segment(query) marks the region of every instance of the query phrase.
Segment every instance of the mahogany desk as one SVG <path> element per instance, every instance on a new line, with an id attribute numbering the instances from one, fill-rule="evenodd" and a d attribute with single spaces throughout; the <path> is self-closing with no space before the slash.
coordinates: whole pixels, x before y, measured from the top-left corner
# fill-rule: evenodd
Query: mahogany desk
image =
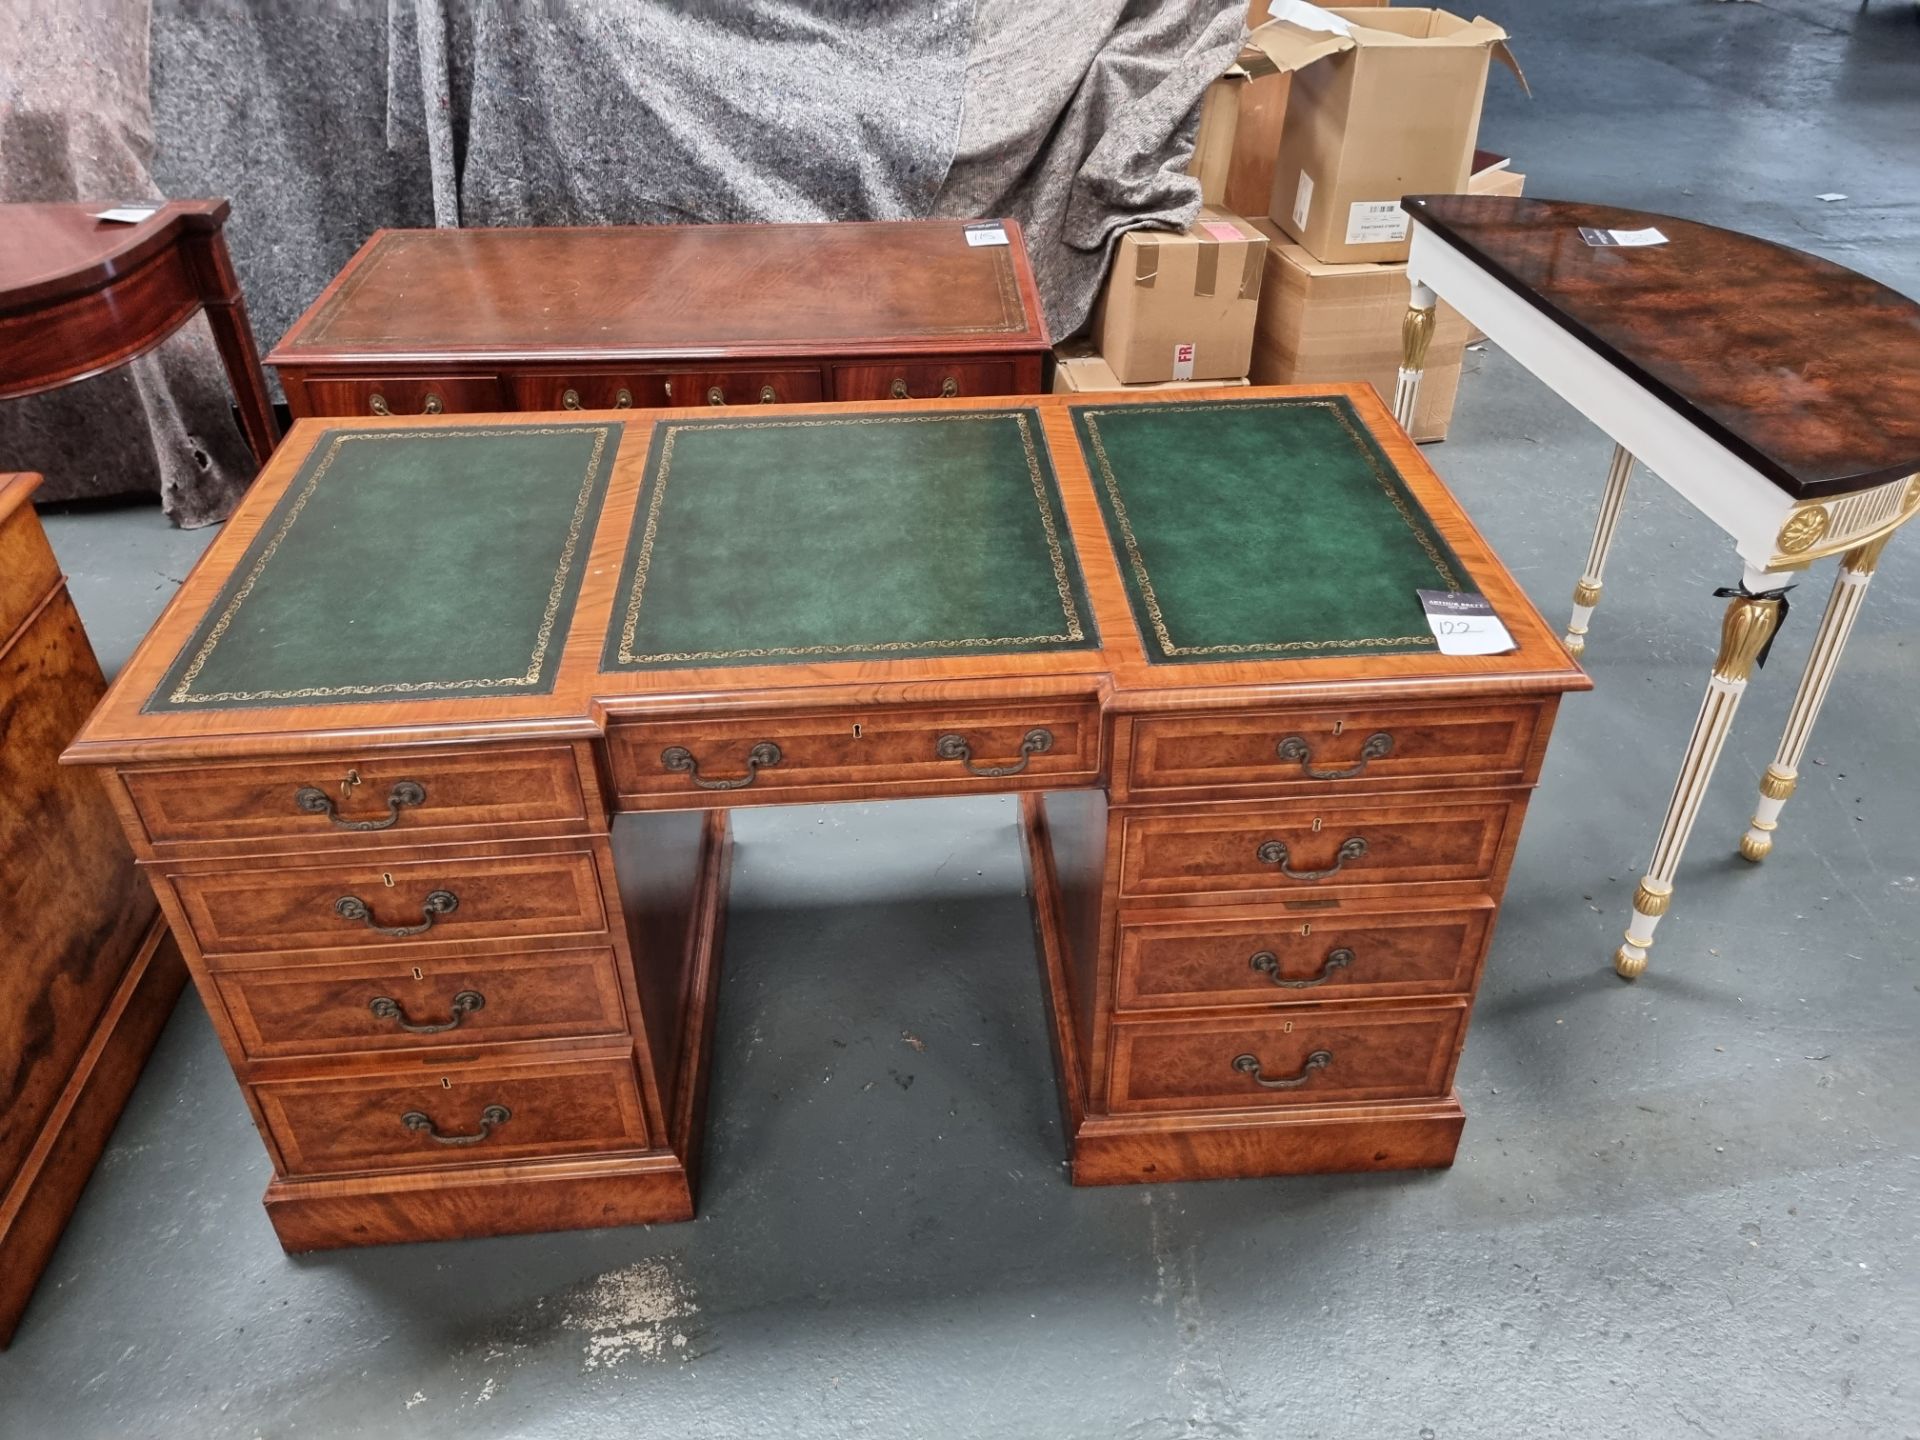
<path id="1" fill-rule="evenodd" d="M 363 246 L 272 352 L 294 417 L 726 405 L 1041 393 L 1050 343 L 1020 229 L 1013 221 L 998 222 L 1004 243 L 970 245 L 966 221 L 379 231 Z"/>
<path id="2" fill-rule="evenodd" d="M 1451 1080 L 1511 857 L 1561 694 L 1588 683 L 1368 386 L 1143 396 L 817 407 L 721 416 L 699 409 L 297 425 L 65 757 L 98 766 L 184 951 L 274 1163 L 266 1207 L 288 1249 L 679 1219 L 692 1215 L 734 806 L 1018 791 L 1075 1181 L 1097 1183 L 1446 1165 L 1464 1120 Z M 1514 653 L 1468 659 L 1437 654 L 1415 588 L 1483 590 L 1519 641 Z"/>
<path id="3" fill-rule="evenodd" d="M 99 202 L 0 205 L 0 400 L 30 395 L 101 374 L 151 350 L 204 309 L 230 382 L 248 443 L 262 465 L 277 444 L 278 430 L 241 292 L 221 232 L 230 208 L 223 198 L 167 202 L 141 223 L 129 225 L 94 220 Z"/>
<path id="4" fill-rule="evenodd" d="M 1394 412 L 1411 416 L 1438 294 L 1617 441 L 1585 572 L 1576 587 L 1567 643 L 1581 653 L 1635 457 L 1730 535 L 1744 566 L 1738 587 L 1715 592 L 1729 598 L 1707 691 L 1614 964 L 1623 979 L 1643 974 L 1656 925 L 1670 906 L 1679 862 L 1741 698 L 1783 615 L 1784 589 L 1816 559 L 1838 554 L 1842 562 L 1775 758 L 1761 779 L 1759 803 L 1739 850 L 1752 863 L 1763 860 L 1883 546 L 1920 507 L 1920 304 L 1831 262 L 1742 234 L 1666 216 L 1579 203 L 1497 197 L 1427 196 L 1404 201 L 1414 225 L 1409 274 L 1414 287 Z M 1666 244 L 1622 247 L 1588 245 L 1579 229 L 1661 231 Z"/>

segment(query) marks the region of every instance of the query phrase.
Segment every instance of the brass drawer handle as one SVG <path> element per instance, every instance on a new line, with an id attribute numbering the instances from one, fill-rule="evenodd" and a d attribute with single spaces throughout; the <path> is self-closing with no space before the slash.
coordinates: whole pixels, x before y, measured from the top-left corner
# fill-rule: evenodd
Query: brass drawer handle
<path id="1" fill-rule="evenodd" d="M 410 1132 L 425 1133 L 436 1143 L 446 1146 L 469 1146 L 478 1144 L 489 1138 L 493 1129 L 511 1120 L 511 1111 L 503 1105 L 491 1104 L 482 1109 L 478 1131 L 464 1134 L 442 1134 L 437 1128 L 433 1120 L 422 1111 L 407 1111 L 399 1117 L 402 1125 Z"/>
<path id="2" fill-rule="evenodd" d="M 619 409 L 631 408 L 633 401 L 631 390 L 623 386 L 616 391 L 614 408 Z"/>
<path id="3" fill-rule="evenodd" d="M 761 386 L 759 394 L 759 401 L 763 404 L 770 404 L 775 403 L 777 397 L 774 387 L 770 384 Z"/>
<path id="4" fill-rule="evenodd" d="M 330 796 L 317 787 L 305 786 L 296 791 L 294 802 L 298 810 L 306 813 L 324 815 L 334 827 L 359 832 L 384 830 L 396 824 L 402 809 L 422 805 L 426 799 L 424 787 L 415 781 L 403 780 L 395 783 L 388 795 L 388 812 L 385 817 L 371 820 L 352 821 L 340 818 Z"/>
<path id="5" fill-rule="evenodd" d="M 1289 849 L 1285 842 L 1277 839 L 1264 842 L 1257 848 L 1256 857 L 1261 864 L 1278 865 L 1281 874 L 1292 880 L 1310 882 L 1327 878 L 1339 872 L 1347 861 L 1362 859 L 1368 852 L 1368 843 L 1363 837 L 1353 836 L 1341 843 L 1332 867 L 1316 871 L 1294 871 L 1289 864 Z"/>
<path id="6" fill-rule="evenodd" d="M 563 391 L 562 400 L 562 408 L 571 411 L 582 409 L 580 397 L 576 389 L 569 387 Z"/>
<path id="7" fill-rule="evenodd" d="M 383 394 L 378 392 L 372 392 L 368 399 L 369 410 L 375 416 L 387 416 L 391 414 L 390 408 Z"/>
<path id="8" fill-rule="evenodd" d="M 1307 1056 L 1300 1072 L 1295 1076 L 1268 1078 L 1262 1074 L 1261 1062 L 1255 1055 L 1244 1053 L 1231 1060 L 1231 1069 L 1246 1075 L 1262 1088 L 1276 1090 L 1300 1088 L 1308 1083 L 1314 1073 L 1330 1066 L 1334 1058 L 1331 1051 L 1317 1050 Z"/>
<path id="9" fill-rule="evenodd" d="M 670 772 L 687 774 L 697 787 L 708 790 L 736 790 L 753 784 L 760 769 L 776 766 L 782 761 L 782 753 L 778 745 L 772 742 L 759 742 L 748 753 L 746 774 L 735 779 L 719 780 L 702 777 L 699 772 L 698 762 L 687 748 L 680 746 L 669 747 L 661 753 L 661 764 Z"/>
<path id="10" fill-rule="evenodd" d="M 380 1019 L 394 1021 L 399 1029 L 411 1034 L 436 1034 L 458 1029 L 466 1015 L 484 1007 L 485 999 L 479 991 L 461 990 L 452 997 L 449 1020 L 437 1023 L 416 1023 L 408 1020 L 397 1001 L 389 997 L 381 996 L 371 1000 L 369 1008 L 374 1016 Z"/>
<path id="11" fill-rule="evenodd" d="M 1352 949 L 1341 947 L 1328 952 L 1318 973 L 1313 977 L 1302 979 L 1290 979 L 1281 977 L 1278 958 L 1273 951 L 1258 951 L 1250 957 L 1250 965 L 1253 970 L 1267 975 L 1273 985 L 1283 988 L 1300 989 L 1316 987 L 1333 978 L 1335 972 L 1351 966 L 1356 958 Z"/>
<path id="12" fill-rule="evenodd" d="M 1287 736 L 1277 743 L 1276 752 L 1279 759 L 1289 763 L 1298 763 L 1303 774 L 1312 779 L 1329 781 L 1353 778 L 1363 773 L 1371 761 L 1391 755 L 1395 743 L 1388 732 L 1375 732 L 1364 742 L 1358 764 L 1338 769 L 1313 769 L 1311 751 L 1305 739 L 1297 734 Z"/>
<path id="13" fill-rule="evenodd" d="M 429 393 L 423 405 L 423 414 L 439 414 L 443 412 L 444 408 L 443 402 L 437 394 Z"/>
<path id="14" fill-rule="evenodd" d="M 895 377 L 891 383 L 889 390 L 890 399 L 903 400 L 911 398 L 907 380 L 903 377 Z M 958 386 L 956 377 L 948 376 L 941 381 L 939 393 L 942 398 L 952 398 L 958 395 Z"/>
<path id="15" fill-rule="evenodd" d="M 712 406 L 723 406 L 726 402 L 723 386 L 715 385 L 708 388 L 706 395 L 708 404 Z"/>
<path id="16" fill-rule="evenodd" d="M 426 896 L 422 906 L 423 920 L 419 925 L 391 927 L 382 925 L 375 921 L 369 906 L 359 897 L 351 895 L 341 896 L 334 904 L 335 913 L 344 920 L 362 922 L 376 932 L 389 937 L 402 938 L 421 934 L 431 929 L 437 917 L 454 912 L 458 904 L 457 896 L 448 890 L 434 890 Z"/>
<path id="17" fill-rule="evenodd" d="M 1054 737 L 1049 729 L 1037 727 L 1028 731 L 1021 741 L 1020 758 L 1016 763 L 1002 766 L 977 766 L 972 762 L 970 744 L 963 735 L 952 733 L 940 736 L 936 744 L 936 757 L 943 760 L 960 760 L 969 773 L 986 779 L 1018 775 L 1026 770 L 1033 755 L 1047 752 L 1054 746 Z"/>

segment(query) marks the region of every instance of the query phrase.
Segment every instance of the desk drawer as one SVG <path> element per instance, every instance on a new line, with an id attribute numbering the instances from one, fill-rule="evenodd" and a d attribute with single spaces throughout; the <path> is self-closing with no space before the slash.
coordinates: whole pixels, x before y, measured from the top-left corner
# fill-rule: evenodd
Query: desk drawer
<path id="1" fill-rule="evenodd" d="M 306 1175 L 436 1167 L 647 1148 L 648 1138 L 634 1071 L 626 1056 L 519 1064 L 492 1061 L 323 1080 L 274 1082 L 255 1086 L 255 1096 L 290 1174 Z"/>
<path id="2" fill-rule="evenodd" d="M 1447 804 L 1400 805 L 1358 802 L 1241 808 L 1216 807 L 1202 814 L 1128 815 L 1125 820 L 1119 892 L 1127 898 L 1234 894 L 1285 899 L 1349 888 L 1491 880 L 1524 808 L 1524 799 Z"/>
<path id="3" fill-rule="evenodd" d="M 1181 788 L 1257 789 L 1265 794 L 1316 794 L 1426 786 L 1448 782 L 1493 785 L 1527 784 L 1541 706 L 1536 703 L 1467 701 L 1448 705 L 1279 711 L 1247 714 L 1157 716 L 1134 719 L 1127 784 L 1135 791 Z"/>
<path id="4" fill-rule="evenodd" d="M 319 416 L 413 415 L 447 413 L 482 413 L 505 409 L 505 395 L 499 376 L 491 374 L 464 374 L 439 376 L 384 376 L 369 378 L 312 375 L 304 381 L 308 414 Z"/>
<path id="5" fill-rule="evenodd" d="M 599 947 L 426 960 L 414 966 L 384 960 L 217 971 L 215 984 L 249 1059 L 261 1059 L 349 1051 L 412 1050 L 542 1038 L 622 1037 L 628 1033 L 613 950 Z"/>
<path id="6" fill-rule="evenodd" d="M 615 784 L 623 799 L 728 804 L 792 798 L 796 793 L 877 785 L 918 785 L 943 792 L 1082 784 L 1098 776 L 1100 719 L 1095 702 L 1060 701 L 998 705 L 772 715 L 744 720 L 615 721 L 608 730 Z"/>
<path id="7" fill-rule="evenodd" d="M 475 940 L 605 933 L 606 917 L 592 854 L 578 850 L 502 857 L 458 856 L 420 860 L 372 859 L 301 867 L 175 871 L 169 877 L 203 954 L 207 957 Z"/>
<path id="8" fill-rule="evenodd" d="M 1169 912 L 1137 912 L 1122 916 L 1115 1005 L 1124 1011 L 1221 1006 L 1260 1006 L 1332 999 L 1407 997 L 1463 993 L 1471 989 L 1495 909 L 1484 900 L 1469 908 L 1438 910 L 1339 910 L 1325 913 L 1286 911 L 1192 919 L 1165 918 Z"/>
<path id="9" fill-rule="evenodd" d="M 409 842 L 427 832 L 470 826 L 505 827 L 533 823 L 583 822 L 586 811 L 573 750 L 556 746 L 513 750 L 484 749 L 212 766 L 159 767 L 123 770 L 121 776 L 150 840 L 156 845 L 274 838 L 359 837 L 361 843 Z"/>
<path id="10" fill-rule="evenodd" d="M 554 374 L 518 374 L 509 378 L 515 409 L 525 411 L 605 410 L 635 408 L 658 408 L 672 403 L 667 396 L 667 375 L 613 371 Z"/>
<path id="11" fill-rule="evenodd" d="M 1447 1094 L 1468 1014 L 1465 1002 L 1408 1009 L 1310 1006 L 1260 1019 L 1169 1021 L 1114 1025 L 1110 1105 L 1115 1112 L 1259 1108 L 1437 1097 Z"/>
<path id="12" fill-rule="evenodd" d="M 1003 396 L 1017 393 L 1015 367 L 1013 361 L 960 356 L 951 360 L 902 360 L 833 367 L 833 399 L 840 401 L 925 399 L 976 396 Z"/>
<path id="13" fill-rule="evenodd" d="M 817 367 L 793 368 L 719 369 L 677 372 L 665 377 L 665 403 L 674 406 L 737 406 L 808 402 L 823 399 L 821 375 Z"/>

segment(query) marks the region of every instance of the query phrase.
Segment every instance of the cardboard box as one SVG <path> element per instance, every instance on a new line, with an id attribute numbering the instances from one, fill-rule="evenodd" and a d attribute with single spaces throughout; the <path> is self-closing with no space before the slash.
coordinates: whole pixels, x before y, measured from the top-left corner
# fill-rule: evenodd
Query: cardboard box
<path id="1" fill-rule="evenodd" d="M 1135 230 L 1122 235 L 1092 322 L 1092 339 L 1121 382 L 1129 384 L 1179 379 L 1214 380 L 1242 378 L 1248 373 L 1266 240 L 1265 235 L 1248 222 L 1215 207 L 1203 206 L 1194 224 L 1185 231 Z"/>
<path id="2" fill-rule="evenodd" d="M 1223 204 L 1228 185 L 1229 170 L 1233 160 L 1243 94 L 1249 77 L 1236 64 L 1209 86 L 1202 99 L 1200 123 L 1196 135 L 1194 152 L 1186 172 L 1200 181 L 1203 204 L 1217 206 Z"/>
<path id="3" fill-rule="evenodd" d="M 1056 348 L 1053 393 L 1090 393 L 1099 392 L 1195 389 L 1249 385 L 1246 378 L 1179 381 L 1165 381 L 1128 385 L 1120 381 L 1104 358 L 1084 342 L 1075 342 Z"/>
<path id="4" fill-rule="evenodd" d="M 1316 258 L 1328 263 L 1392 263 L 1408 256 L 1409 222 L 1398 201 L 1407 193 L 1458 193 L 1466 189 L 1490 60 L 1498 58 L 1525 83 L 1506 45 L 1506 31 L 1484 18 L 1469 21 L 1442 10 L 1418 8 L 1321 8 L 1297 0 L 1275 0 L 1276 19 L 1251 32 L 1250 44 L 1263 58 L 1240 61 L 1243 69 L 1292 75 L 1268 209 L 1269 217 Z"/>
<path id="5" fill-rule="evenodd" d="M 1251 373 L 1254 384 L 1290 384 L 1361 380 L 1371 383 L 1390 405 L 1402 353 L 1401 334 L 1410 294 L 1405 263 L 1330 264 L 1316 260 L 1303 247 L 1288 240 L 1271 221 L 1256 222 L 1269 237 Z M 1411 433 L 1420 442 L 1445 438 L 1462 371 L 1467 332 L 1465 319 L 1442 302 L 1430 346 Z"/>

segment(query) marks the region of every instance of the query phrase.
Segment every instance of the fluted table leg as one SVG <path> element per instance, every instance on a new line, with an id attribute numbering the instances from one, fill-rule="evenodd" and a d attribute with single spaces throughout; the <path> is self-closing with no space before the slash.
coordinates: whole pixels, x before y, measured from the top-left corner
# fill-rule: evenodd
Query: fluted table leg
<path id="1" fill-rule="evenodd" d="M 1438 296 L 1430 287 L 1414 281 L 1408 310 L 1403 320 L 1403 356 L 1398 373 L 1393 408 L 1395 418 L 1403 428 L 1412 433 L 1418 393 L 1436 321 Z"/>
<path id="2" fill-rule="evenodd" d="M 1576 658 L 1583 654 L 1590 618 L 1600 599 L 1605 565 L 1623 505 L 1634 458 L 1624 446 L 1615 445 L 1586 566 L 1573 594 L 1574 607 L 1565 638 L 1566 647 Z"/>

